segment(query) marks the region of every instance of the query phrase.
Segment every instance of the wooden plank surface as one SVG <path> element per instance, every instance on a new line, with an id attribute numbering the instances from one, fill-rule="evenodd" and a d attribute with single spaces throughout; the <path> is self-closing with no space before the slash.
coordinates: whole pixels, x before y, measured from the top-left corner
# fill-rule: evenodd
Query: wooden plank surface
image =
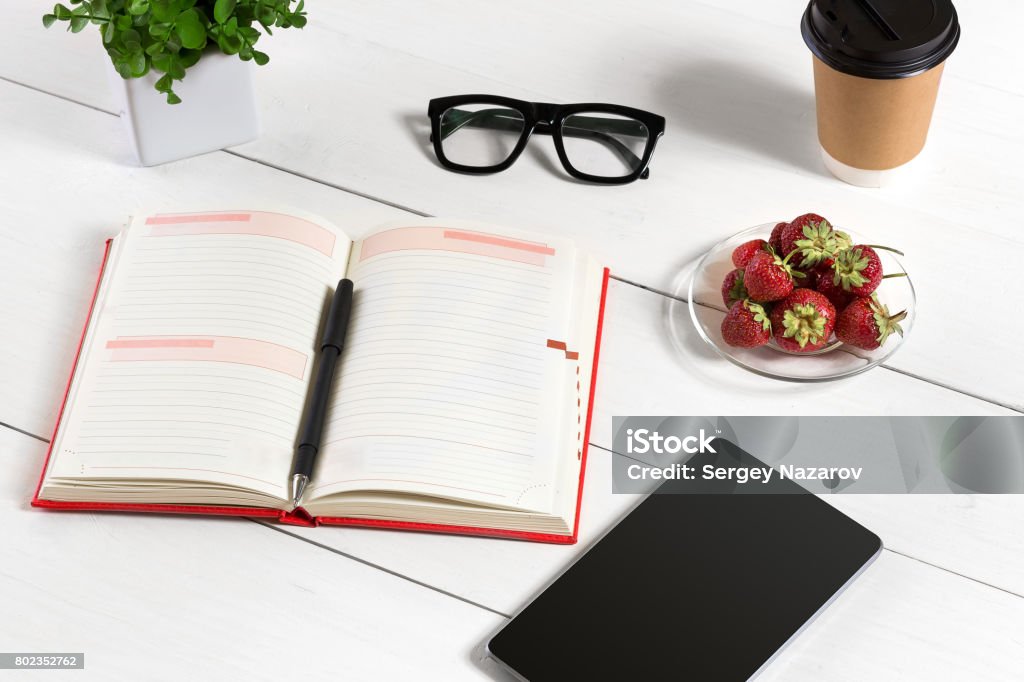
<path id="1" fill-rule="evenodd" d="M 12 164 L 0 167 L 5 185 L 14 191 L 1 200 L 11 224 L 27 227 L 0 232 L 7 245 L 0 252 L 3 289 L 22 293 L 0 301 L 0 314 L 23 322 L 11 328 L 4 342 L 9 351 L 0 357 L 2 421 L 40 436 L 50 435 L 100 257 L 100 243 L 128 213 L 146 206 L 232 205 L 255 196 L 277 195 L 336 220 L 355 234 L 365 234 L 372 224 L 404 215 L 401 211 L 227 155 L 213 154 L 157 169 L 137 170 L 103 157 L 104 140 L 116 135 L 116 119 L 10 84 L 0 84 L 9 108 L 0 108 L 0 121 L 13 122 L 18 111 L 35 110 L 32 121 L 21 121 L 22 133 L 9 133 L 11 125 L 0 126 Z M 998 414 L 1005 409 L 889 371 L 878 370 L 845 382 L 801 386 L 776 382 L 735 370 L 691 333 L 683 355 L 675 351 L 665 331 L 668 302 L 661 296 L 613 281 L 609 296 L 606 335 L 592 437 L 594 444 L 610 448 L 610 419 L 614 414 L 791 414 L 912 414 L 926 408 L 930 414 Z M 319 528 L 309 538 L 509 613 L 575 554 L 559 549 L 513 542 L 500 549 L 474 539 L 413 536 Z M 994 511 L 964 520 L 963 542 L 950 544 L 942 527 L 932 524 L 931 509 L 915 515 L 913 502 L 904 515 L 881 515 L 872 527 L 886 538 L 906 527 L 902 551 L 920 553 L 939 565 L 982 571 L 993 583 L 1024 593 L 1024 556 L 1012 542 L 1005 552 L 977 540 L 986 536 L 971 529 L 983 527 L 1005 529 L 1015 517 Z M 608 475 L 597 469 L 589 476 L 584 515 L 584 543 L 620 517 L 630 503 L 609 494 Z M 49 192 L 74 196 L 74 200 L 52 202 L 44 215 L 35 210 Z M 954 517 L 969 514 L 950 498 L 936 503 Z M 451 573 L 448 558 L 453 551 L 464 557 L 461 570 Z M 49 138 L 41 133 L 48 127 L 69 131 Z M 234 177 L 234 184 L 211 184 L 213 177 Z M 43 188 L 37 179 L 46 172 L 51 183 Z M 897 503 L 885 500 L 865 513 Z M 89 177 L 90 191 L 76 191 Z M 607 456 L 595 451 L 595 466 Z M 38 126 L 36 134 L 25 134 L 30 124 Z M 859 503 L 852 499 L 847 506 L 854 511 Z M 71 144 L 77 136 L 88 142 Z"/>
<path id="2" fill-rule="evenodd" d="M 894 368 L 1023 410 L 1024 397 L 1014 377 L 1024 373 L 1024 359 L 1014 352 L 1014 339 L 1024 336 L 1024 319 L 1006 315 L 1001 295 L 971 295 L 966 285 L 982 275 L 991 291 L 1011 290 L 1016 263 L 1024 261 L 1024 242 L 1018 217 L 1024 210 L 1024 172 L 1015 161 L 1024 136 L 1016 122 L 1024 116 L 1024 99 L 1013 84 L 1001 88 L 987 63 L 971 56 L 969 38 L 948 65 L 931 140 L 917 176 L 883 192 L 851 187 L 830 178 L 817 159 L 809 59 L 796 27 L 803 3 L 788 0 L 774 21 L 738 22 L 736 11 L 694 2 L 639 11 L 612 4 L 561 3 L 556 7 L 533 0 L 513 14 L 484 2 L 470 7 L 451 1 L 411 15 L 401 3 L 338 2 L 316 7 L 318 17 L 302 32 L 278 32 L 271 65 L 256 72 L 264 132 L 258 141 L 236 148 L 245 157 L 424 212 L 515 224 L 570 236 L 603 259 L 618 275 L 659 289 L 671 288 L 677 271 L 720 239 L 749 226 L 817 210 L 873 241 L 903 248 L 920 297 L 918 322 L 908 345 L 889 362 Z M 425 109 L 429 97 L 473 91 L 560 101 L 611 100 L 657 110 L 669 117 L 669 129 L 654 161 L 651 180 L 620 188 L 598 188 L 565 180 L 547 140 L 535 139 L 527 156 L 509 172 L 491 177 L 460 176 L 437 169 L 428 148 Z M 111 111 L 103 54 L 93 36 L 43 32 L 35 25 L 44 4 L 19 3 L 0 35 L 13 57 L 0 65 L 1 76 Z M 974 16 L 974 41 L 1002 31 L 993 20 Z M 115 131 L 103 151 L 124 163 L 129 153 Z M 537 55 L 568 55 L 558 68 L 547 68 Z M 999 328 L 982 342 L 975 332 L 979 323 Z M 566 35 L 573 35 L 573 50 L 556 50 Z M 524 58 L 518 48 L 525 34 L 533 46 Z M 1021 16 L 1020 7 L 999 3 L 1008 16 Z M 463 26 L 476 27 L 466 38 Z"/>
<path id="3" fill-rule="evenodd" d="M 85 652 L 87 680 L 165 680 L 206 679 L 215 669 L 219 679 L 276 680 L 292 678 L 299 669 L 304 679 L 414 679 L 426 668 L 435 678 L 470 679 L 484 676 L 471 658 L 472 648 L 503 621 L 499 615 L 324 550 L 244 519 L 184 518 L 42 511 L 27 506 L 45 456 L 45 443 L 8 429 L 0 429 L 0 525 L 4 530 L 0 553 L 0 639 L 5 652 Z M 52 679 L 53 671 L 37 671 L 37 679 Z"/>
<path id="4" fill-rule="evenodd" d="M 0 632 L 6 650 L 61 650 L 86 652 L 85 680 L 113 681 L 202 679 L 212 670 L 232 679 L 275 680 L 300 673 L 305 680 L 506 679 L 490 660 L 480 660 L 480 647 L 504 619 L 499 615 L 246 520 L 52 512 L 28 508 L 30 493 L 45 453 L 44 443 L 9 429 L 0 429 L 0 464 L 8 474 L 0 480 L 0 523 L 8 530 L 0 550 L 0 598 L 5 606 Z M 962 679 L 1015 680 L 1023 652 L 1024 599 L 887 551 L 865 574 L 764 672 L 765 680 Z M 379 532 L 401 548 L 405 534 Z M 460 562 L 448 555 L 452 572 L 460 573 Z M 38 672 L 23 679 L 47 679 L 52 673 Z M 405 552 L 415 554 L 418 548 L 405 544 Z"/>
<path id="5" fill-rule="evenodd" d="M 845 186 L 826 175 L 816 155 L 809 62 L 796 25 L 804 3 L 557 3 L 526 0 L 515 7 L 444 0 L 411 10 L 408 3 L 347 0 L 313 6 L 305 32 L 282 31 L 266 42 L 272 65 L 256 72 L 264 134 L 238 149 L 149 169 L 134 168 L 107 87 L 107 63 L 95 35 L 42 30 L 38 17 L 52 2 L 15 3 L 0 30 L 0 223 L 0 423 L 46 437 L 52 428 L 105 239 L 133 210 L 242 204 L 256 196 L 277 198 L 332 218 L 356 237 L 403 211 L 356 195 L 362 194 L 422 213 L 475 218 L 567 235 L 606 260 L 616 274 L 654 289 L 674 290 L 678 272 L 717 240 L 747 226 L 815 209 L 875 240 L 903 247 L 920 297 L 918 325 L 889 368 L 830 385 L 796 386 L 753 377 L 723 362 L 693 334 L 678 352 L 667 338 L 665 297 L 620 282 L 612 283 L 592 442 L 607 448 L 614 414 L 1005 414 L 1024 409 L 1024 358 L 1015 350 L 1024 322 L 1006 312 L 1004 292 L 1018 290 L 1017 265 L 1024 257 L 1021 151 L 1024 84 L 1014 73 L 1015 27 L 1024 21 L 1024 7 L 1007 0 L 958 7 L 965 28 L 962 44 L 947 66 L 931 138 L 918 173 L 900 186 L 877 192 Z M 42 458 L 42 442 L 0 427 L 0 512 L 9 540 L 0 551 L 0 601 L 6 606 L 0 638 L 29 648 L 51 648 L 54 631 L 92 654 L 90 679 L 137 679 L 153 660 L 161 665 L 147 680 L 199 676 L 214 663 L 247 680 L 281 678 L 293 660 L 275 651 L 314 651 L 302 661 L 310 679 L 495 678 L 499 672 L 475 659 L 487 634 L 636 502 L 610 493 L 610 452 L 592 448 L 580 545 L 572 547 L 352 529 L 271 529 L 249 521 L 45 513 L 25 508 Z M 1017 679 L 1024 654 L 1024 501 L 1018 496 L 841 496 L 829 501 L 880 534 L 891 550 L 765 673 L 765 679 Z M 649 108 L 670 118 L 648 181 L 621 188 L 595 188 L 567 181 L 543 138 L 505 175 L 476 179 L 440 171 L 427 148 L 425 108 L 430 97 L 473 91 L 552 101 L 605 100 Z M 293 605 L 308 613 L 312 629 L 294 626 Z M 980 343 L 976 329 L 993 319 L 999 325 Z"/>

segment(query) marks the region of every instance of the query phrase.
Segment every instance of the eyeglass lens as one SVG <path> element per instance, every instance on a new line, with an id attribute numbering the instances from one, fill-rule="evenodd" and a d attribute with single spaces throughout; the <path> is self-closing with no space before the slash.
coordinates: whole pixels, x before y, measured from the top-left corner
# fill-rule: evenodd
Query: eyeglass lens
<path id="1" fill-rule="evenodd" d="M 650 137 L 649 129 L 641 122 L 625 116 L 601 112 L 583 112 L 566 116 L 561 129 L 565 152 L 570 164 L 579 172 L 595 176 L 611 178 L 629 176 L 639 168 Z"/>
<path id="2" fill-rule="evenodd" d="M 523 114 L 516 110 L 489 104 L 469 104 L 447 109 L 440 118 L 442 148 L 447 159 L 454 164 L 476 167 L 488 167 L 500 164 L 509 158 L 522 135 L 525 125 Z"/>

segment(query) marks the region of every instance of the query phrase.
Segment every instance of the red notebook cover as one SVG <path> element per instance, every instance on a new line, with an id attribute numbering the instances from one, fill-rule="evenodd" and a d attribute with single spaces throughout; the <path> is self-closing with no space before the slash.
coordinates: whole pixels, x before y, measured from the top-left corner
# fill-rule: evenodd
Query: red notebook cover
<path id="1" fill-rule="evenodd" d="M 343 517 L 313 517 L 300 507 L 291 511 L 268 508 L 208 505 L 107 503 L 97 502 L 67 502 L 42 499 L 39 495 L 56 436 L 67 402 L 73 376 L 81 355 L 82 348 L 98 295 L 103 273 L 109 258 L 112 241 L 108 239 L 84 327 L 81 334 L 71 373 L 69 377 L 38 484 L 31 503 L 34 507 L 64 510 L 120 511 L 231 516 L 263 518 L 276 518 L 280 523 L 310 527 L 321 525 L 355 526 L 508 538 L 560 544 L 573 544 L 577 541 L 584 479 L 597 375 L 598 364 L 609 275 L 609 270 L 604 268 L 588 405 L 581 451 L 581 462 L 576 510 L 572 534 L 567 536 L 551 534 L 455 525 L 406 522 Z"/>

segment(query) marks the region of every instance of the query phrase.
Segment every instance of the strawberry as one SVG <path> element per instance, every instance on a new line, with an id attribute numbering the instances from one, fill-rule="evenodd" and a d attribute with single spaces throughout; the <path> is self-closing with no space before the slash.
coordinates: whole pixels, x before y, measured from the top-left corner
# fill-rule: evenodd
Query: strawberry
<path id="1" fill-rule="evenodd" d="M 772 231 L 768 243 L 775 251 L 777 253 L 783 252 L 781 245 L 781 234 L 788 224 L 785 222 L 778 222 Z"/>
<path id="2" fill-rule="evenodd" d="M 837 311 L 843 310 L 856 296 L 843 290 L 841 286 L 834 283 L 833 277 L 834 275 L 831 262 L 827 262 L 818 266 L 815 270 L 815 289 L 829 299 Z"/>
<path id="3" fill-rule="evenodd" d="M 780 232 L 779 239 L 779 248 L 785 250 L 788 246 L 789 251 L 782 251 L 787 253 L 796 248 L 795 241 L 802 238 L 804 234 L 804 227 L 812 224 L 816 227 L 818 224 L 823 223 L 830 227 L 829 222 L 823 217 L 814 213 L 808 213 L 799 216 L 788 223 L 784 229 Z"/>
<path id="4" fill-rule="evenodd" d="M 794 259 L 794 264 L 803 269 L 808 269 L 816 266 L 827 259 L 834 258 L 837 253 L 851 245 L 850 237 L 844 232 L 835 230 L 826 219 L 816 214 L 811 213 L 798 216 L 780 233 L 780 253 L 787 253 L 798 249 L 800 255 Z"/>
<path id="5" fill-rule="evenodd" d="M 753 256 L 759 251 L 764 250 L 768 243 L 762 239 L 756 239 L 744 243 L 734 249 L 731 256 L 732 261 L 736 268 L 745 268 Z"/>
<path id="6" fill-rule="evenodd" d="M 757 252 L 748 264 L 744 271 L 744 283 L 751 299 L 757 302 L 767 302 L 781 299 L 787 296 L 794 288 L 794 278 L 803 278 L 804 274 L 794 270 L 789 264 L 789 260 L 796 252 L 789 253 L 785 258 L 781 258 L 772 250 Z"/>
<path id="7" fill-rule="evenodd" d="M 764 345 L 768 343 L 771 337 L 771 323 L 769 319 L 769 315 L 762 306 L 749 300 L 738 301 L 732 305 L 722 322 L 721 329 L 723 339 L 728 345 L 737 347 L 750 348 Z"/>
<path id="8" fill-rule="evenodd" d="M 904 255 L 900 252 L 886 247 L 870 245 L 855 245 L 837 254 L 832 265 L 833 274 L 832 279 L 833 284 L 852 295 L 864 297 L 874 293 L 884 277 L 906 276 L 904 272 L 891 275 L 884 276 L 881 262 L 875 250 L 876 248 L 888 250 Z"/>
<path id="9" fill-rule="evenodd" d="M 800 281 L 800 286 L 804 288 L 817 289 L 818 270 L 815 268 L 806 269 L 802 268 L 794 268 L 795 271 L 800 273 L 804 276 Z"/>
<path id="10" fill-rule="evenodd" d="M 729 272 L 724 279 L 721 291 L 724 303 L 728 309 L 736 302 L 748 298 L 748 293 L 744 284 L 744 269 L 736 269 Z"/>
<path id="11" fill-rule="evenodd" d="M 891 316 L 887 307 L 880 303 L 876 295 L 869 297 L 857 297 L 840 313 L 835 328 L 836 337 L 844 343 L 865 350 L 874 350 L 884 344 L 889 336 L 894 332 L 902 336 L 903 332 L 900 322 L 908 315 L 906 310 Z"/>
<path id="12" fill-rule="evenodd" d="M 834 307 L 825 296 L 818 292 L 805 288 L 798 288 L 774 307 L 770 317 L 774 338 L 781 349 L 797 352 L 809 352 L 817 350 L 825 346 L 831 335 L 835 324 L 836 312 Z"/>

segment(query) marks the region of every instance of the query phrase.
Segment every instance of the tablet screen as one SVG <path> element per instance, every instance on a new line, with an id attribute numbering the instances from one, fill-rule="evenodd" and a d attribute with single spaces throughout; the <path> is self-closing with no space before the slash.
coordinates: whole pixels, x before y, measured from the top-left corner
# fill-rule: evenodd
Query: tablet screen
<path id="1" fill-rule="evenodd" d="M 579 679 L 660 679 L 745 680 L 754 675 L 861 571 L 881 550 L 880 538 L 787 479 L 776 484 L 796 488 L 771 490 L 798 494 L 651 494 L 507 625 L 487 645 L 492 656 L 524 678 L 533 681 Z M 753 467 L 764 464 L 730 443 L 716 440 L 731 456 Z"/>

